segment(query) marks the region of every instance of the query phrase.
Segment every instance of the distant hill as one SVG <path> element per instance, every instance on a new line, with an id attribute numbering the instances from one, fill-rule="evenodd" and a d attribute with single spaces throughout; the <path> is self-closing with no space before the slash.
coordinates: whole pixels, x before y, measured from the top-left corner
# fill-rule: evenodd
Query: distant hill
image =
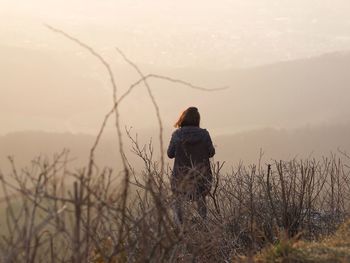
<path id="1" fill-rule="evenodd" d="M 228 164 L 237 163 L 240 161 L 251 163 L 257 163 L 260 155 L 260 148 L 263 152 L 263 162 L 269 162 L 272 160 L 290 160 L 294 158 L 300 159 L 309 158 L 313 158 L 320 159 L 324 156 L 329 157 L 332 153 L 338 156 L 343 156 L 338 150 L 350 153 L 350 123 L 342 124 L 325 125 L 313 126 L 307 126 L 296 129 L 278 129 L 268 128 L 243 132 L 231 135 L 224 135 L 214 138 L 217 145 L 217 154 L 216 158 L 227 161 Z"/>
<path id="2" fill-rule="evenodd" d="M 102 92 L 94 92 L 102 85 L 95 79 L 85 75 L 83 67 L 78 67 L 77 64 L 69 63 L 69 59 L 65 62 L 59 59 L 60 53 L 52 54 L 48 51 L 24 49 L 13 47 L 6 47 L 0 46 L 0 70 L 1 74 L 0 81 L 0 98 L 7 98 L 2 101 L 0 107 L 1 111 L 0 116 L 2 120 L 2 124 L 0 128 L 0 132 L 3 133 L 9 130 L 26 130 L 37 129 L 49 130 L 56 129 L 62 131 L 69 129 L 69 127 L 66 123 L 72 116 L 87 112 L 95 108 L 96 102 L 108 97 Z"/>
<path id="3" fill-rule="evenodd" d="M 350 52 L 325 54 L 323 56 L 299 60 L 282 62 L 250 69 L 218 71 L 214 72 L 183 70 L 171 75 L 186 79 L 203 86 L 212 87 L 231 86 L 229 90 L 209 94 L 190 92 L 178 89 L 171 90 L 173 98 L 181 97 L 188 104 L 192 101 L 198 102 L 199 106 L 205 110 L 204 120 L 211 126 L 222 127 L 233 130 L 239 130 L 243 127 L 262 127 L 266 126 L 283 127 L 296 127 L 308 124 L 315 124 L 334 121 L 341 122 L 350 120 L 350 109 L 348 105 L 350 78 L 348 71 L 350 67 Z M 159 97 L 166 96 L 166 90 L 161 88 Z M 181 92 L 188 95 L 181 96 Z"/>
<path id="4" fill-rule="evenodd" d="M 339 52 L 302 60 L 288 61 L 247 69 L 237 69 L 225 70 L 158 68 L 155 66 L 139 65 L 145 73 L 157 73 L 185 80 L 200 86 L 211 88 L 230 86 L 228 90 L 217 92 L 203 92 L 161 80 L 150 80 L 154 95 L 158 102 L 165 127 L 171 127 L 178 116 L 180 111 L 190 105 L 197 105 L 202 113 L 203 125 L 219 133 L 234 133 L 242 130 L 257 129 L 264 127 L 294 128 L 308 124 L 331 123 L 350 121 L 350 110 L 348 106 L 350 75 L 347 71 L 350 67 L 350 52 Z M 77 54 L 73 54 L 51 50 L 34 50 L 0 46 L 0 73 L 0 97 L 5 98 L 0 105 L 0 115 L 2 122 L 0 133 L 4 133 L 10 130 L 50 130 L 80 132 L 95 132 L 112 103 L 112 91 L 104 68 L 84 50 L 77 48 Z M 154 109 L 144 87 L 140 84 L 121 105 L 122 125 L 134 126 L 140 129 L 153 128 L 157 125 Z M 114 63 L 119 57 L 115 54 L 109 54 L 106 58 L 110 61 L 116 76 L 119 97 L 138 77 L 132 68 Z"/>
<path id="5" fill-rule="evenodd" d="M 215 161 L 226 161 L 226 168 L 237 164 L 241 161 L 248 163 L 257 163 L 259 157 L 260 149 L 264 151 L 263 162 L 269 162 L 273 159 L 280 160 L 287 160 L 295 158 L 300 158 L 329 156 L 332 152 L 338 154 L 338 148 L 344 151 L 350 152 L 350 123 L 344 123 L 344 124 L 312 126 L 307 126 L 299 129 L 283 130 L 268 128 L 218 136 L 212 135 L 217 153 L 215 157 Z M 32 132 L 19 132 L 10 134 L 4 136 L 0 136 L 0 167 L 2 170 L 10 168 L 6 157 L 10 155 L 14 156 L 18 167 L 28 166 L 33 158 L 40 155 L 50 157 L 66 148 L 70 149 L 70 156 L 73 160 L 69 166 L 74 169 L 81 167 L 87 164 L 89 152 L 94 140 L 94 136 L 83 134 Z M 106 134 L 103 138 L 96 152 L 96 161 L 101 167 L 106 165 L 120 171 L 121 165 L 118 150 L 116 136 L 113 134 Z M 154 144 L 155 157 L 158 156 L 158 136 L 156 131 L 139 131 L 139 141 L 141 146 L 146 145 L 151 137 Z M 142 163 L 131 151 L 130 141 L 124 136 L 125 151 L 133 165 L 138 169 L 142 167 Z M 165 137 L 165 147 L 168 147 L 170 132 L 166 130 Z"/>
<path id="6" fill-rule="evenodd" d="M 69 160 L 67 167 L 73 171 L 87 166 L 90 150 L 96 137 L 90 135 L 84 134 L 58 133 L 51 133 L 36 131 L 32 131 L 28 132 L 19 132 L 13 133 L 0 137 L 0 168 L 4 171 L 9 171 L 10 166 L 7 157 L 11 155 L 14 159 L 17 168 L 31 167 L 31 161 L 40 156 L 42 160 L 46 159 L 52 162 L 54 156 L 60 153 L 64 150 L 69 150 L 68 160 Z M 95 160 L 99 167 L 111 167 L 118 171 L 121 170 L 121 160 L 118 154 L 118 144 L 116 139 L 113 135 L 107 138 L 103 138 L 95 152 Z"/>

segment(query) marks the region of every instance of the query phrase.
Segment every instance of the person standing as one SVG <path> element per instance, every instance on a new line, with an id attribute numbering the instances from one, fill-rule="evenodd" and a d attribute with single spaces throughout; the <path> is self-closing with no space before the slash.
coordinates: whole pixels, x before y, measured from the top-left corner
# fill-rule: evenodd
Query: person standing
<path id="1" fill-rule="evenodd" d="M 171 189 L 175 197 L 174 211 L 175 221 L 179 224 L 183 224 L 183 202 L 188 200 L 196 202 L 199 215 L 204 219 L 207 217 L 207 209 L 206 196 L 210 193 L 212 182 L 212 173 L 209 159 L 215 155 L 215 150 L 209 132 L 205 129 L 200 128 L 200 115 L 197 107 L 188 107 L 180 116 L 178 120 L 174 125 L 176 129 L 172 135 L 167 152 L 169 158 L 175 158 L 171 179 Z"/>

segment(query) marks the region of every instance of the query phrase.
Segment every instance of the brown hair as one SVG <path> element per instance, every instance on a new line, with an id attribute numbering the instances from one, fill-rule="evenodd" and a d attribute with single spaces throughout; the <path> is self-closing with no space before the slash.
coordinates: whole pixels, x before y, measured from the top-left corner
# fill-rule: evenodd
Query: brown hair
<path id="1" fill-rule="evenodd" d="M 200 121 L 200 115 L 197 108 L 195 107 L 190 107 L 184 111 L 182 113 L 177 121 L 174 126 L 177 128 L 183 127 L 186 126 L 194 126 L 199 127 Z"/>

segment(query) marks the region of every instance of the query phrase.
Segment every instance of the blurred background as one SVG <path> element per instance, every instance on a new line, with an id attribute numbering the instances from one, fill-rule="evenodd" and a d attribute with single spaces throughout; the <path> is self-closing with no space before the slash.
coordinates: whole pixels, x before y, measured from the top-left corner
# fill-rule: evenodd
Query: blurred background
<path id="1" fill-rule="evenodd" d="M 66 148 L 70 148 L 74 166 L 86 165 L 88 153 L 105 115 L 112 107 L 112 90 L 106 70 L 90 53 L 73 42 L 47 29 L 45 23 L 69 33 L 95 49 L 109 62 L 115 74 L 119 96 L 140 78 L 116 51 L 115 47 L 120 48 L 145 74 L 154 73 L 184 80 L 205 88 L 230 87 L 223 91 L 207 92 L 190 89 L 182 85 L 154 79 L 149 82 L 160 109 L 166 146 L 173 130 L 173 125 L 182 110 L 190 106 L 197 106 L 202 114 L 202 127 L 209 129 L 217 150 L 215 160 L 226 161 L 228 166 L 241 162 L 256 163 L 262 148 L 264 161 L 321 156 L 350 150 L 350 109 L 348 105 L 350 76 L 350 2 L 346 0 L 251 0 L 194 1 L 146 0 L 69 0 L 0 0 L 0 166 L 3 171 L 8 169 L 7 155 L 13 155 L 19 167 L 29 165 L 31 159 L 38 155 L 49 156 Z M 122 127 L 132 127 L 132 134 L 138 134 L 141 145 L 152 139 L 158 150 L 158 131 L 155 111 L 144 86 L 140 84 L 120 106 Z M 98 163 L 119 169 L 118 145 L 113 118 L 109 122 L 98 152 Z"/>

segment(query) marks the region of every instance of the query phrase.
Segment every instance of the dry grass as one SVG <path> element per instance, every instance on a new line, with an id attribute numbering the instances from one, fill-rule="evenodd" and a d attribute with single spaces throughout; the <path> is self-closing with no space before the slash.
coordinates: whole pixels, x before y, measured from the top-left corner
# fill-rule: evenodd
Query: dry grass
<path id="1" fill-rule="evenodd" d="M 328 263 L 332 262 L 337 263 L 350 262 L 350 219 L 348 221 L 342 224 L 334 235 L 329 236 L 318 242 L 297 241 L 292 239 L 290 240 L 286 239 L 282 240 L 277 244 L 266 249 L 254 258 L 254 262 L 289 262 L 312 263 Z"/>
<path id="2" fill-rule="evenodd" d="M 348 214 L 347 208 L 349 188 L 345 181 L 349 174 L 343 164 L 332 159 L 322 163 L 312 161 L 301 161 L 279 162 L 264 169 L 240 166 L 229 174 L 221 174 L 220 164 L 213 165 L 214 177 L 214 184 L 208 200 L 208 218 L 204 220 L 198 215 L 191 202 L 186 203 L 186 216 L 184 224 L 178 227 L 173 220 L 172 207 L 174 200 L 168 184 L 169 171 L 161 173 L 159 161 L 154 160 L 152 144 L 141 146 L 134 140 L 133 150 L 144 162 L 144 169 L 142 173 L 135 172 L 129 162 L 130 179 L 127 196 L 123 191 L 124 184 L 118 184 L 118 175 L 106 168 L 88 178 L 87 170 L 71 172 L 64 168 L 68 158 L 63 154 L 56 156 L 52 164 L 43 160 L 34 162 L 32 169 L 18 171 L 14 166 L 13 173 L 0 177 L 5 194 L 12 192 L 3 199 L 7 210 L 3 213 L 8 234 L 3 234 L 0 243 L 0 254 L 4 262 L 185 262 L 227 262 L 241 260 L 263 250 L 265 251 L 255 259 L 259 262 L 298 262 L 298 260 L 310 260 L 301 262 L 317 262 L 323 258 L 325 263 L 329 258 L 343 258 L 347 256 L 349 241 L 348 237 L 349 223 L 342 226 L 334 236 L 319 243 L 313 242 L 332 233 Z M 311 173 L 309 180 L 305 179 L 305 170 L 316 171 Z M 283 189 L 288 193 L 284 198 Z M 342 187 L 338 189 L 337 180 Z M 309 255 L 319 256 L 315 259 Z M 12 193 L 17 193 L 16 199 Z M 119 178 L 123 179 L 123 173 Z"/>

